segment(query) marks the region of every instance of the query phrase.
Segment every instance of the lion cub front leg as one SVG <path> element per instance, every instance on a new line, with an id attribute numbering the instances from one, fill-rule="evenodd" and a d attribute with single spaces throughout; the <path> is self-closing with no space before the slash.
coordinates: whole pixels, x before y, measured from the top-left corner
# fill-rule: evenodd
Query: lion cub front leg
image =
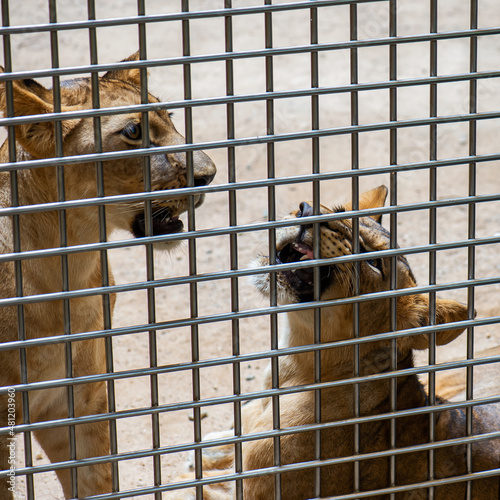
<path id="1" fill-rule="evenodd" d="M 90 458 L 108 455 L 110 442 L 109 437 L 109 423 L 105 421 L 75 426 L 75 437 L 76 459 Z M 77 468 L 77 475 L 78 497 L 84 497 L 96 494 L 112 492 L 110 463 Z M 102 382 L 93 384 L 74 386 L 75 416 L 101 414 L 107 412 L 106 385 Z M 52 463 L 70 460 L 70 449 L 69 428 L 65 427 L 42 430 L 35 432 L 35 436 Z M 71 472 L 70 468 L 55 471 L 61 484 L 66 498 L 73 498 Z M 59 406 L 53 405 L 46 409 L 45 420 L 59 419 L 67 417 L 67 406 L 64 404 Z"/>
<path id="2" fill-rule="evenodd" d="M 232 468 L 234 463 L 235 448 L 235 444 L 223 444 L 223 445 L 204 448 L 202 452 L 202 466 L 203 470 L 222 470 Z M 243 405 L 242 410 L 242 425 L 243 433 L 247 433 L 252 430 L 252 422 L 261 415 L 267 404 L 268 400 L 257 399 L 249 402 Z M 227 431 L 213 432 L 204 436 L 203 441 L 217 440 L 227 438 L 231 438 L 235 436 L 233 431 L 229 430 Z M 191 453 L 188 462 L 188 466 L 189 470 L 195 470 L 194 453 Z"/>
<path id="3" fill-rule="evenodd" d="M 223 476 L 232 472 L 232 468 L 234 461 L 234 444 L 219 445 L 202 449 L 202 478 Z M 231 481 L 225 481 L 227 482 L 213 483 L 203 487 L 203 496 L 204 500 L 231 500 L 233 497 L 233 485 Z M 196 500 L 197 497 L 195 488 L 188 488 L 176 490 L 166 492 L 165 498 L 169 500 Z M 203 441 L 215 440 L 234 437 L 233 431 L 211 432 L 205 436 Z M 193 450 L 189 455 L 186 465 L 190 471 L 195 471 L 195 456 Z M 192 481 L 193 477 L 192 473 L 187 473 L 177 477 L 176 481 Z"/>

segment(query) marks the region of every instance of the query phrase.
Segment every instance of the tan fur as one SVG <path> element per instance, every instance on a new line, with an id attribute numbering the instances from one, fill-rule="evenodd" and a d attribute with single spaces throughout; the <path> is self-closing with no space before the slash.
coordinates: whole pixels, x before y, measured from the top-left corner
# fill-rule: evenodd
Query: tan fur
<path id="1" fill-rule="evenodd" d="M 315 393 L 310 391 L 279 397 L 280 429 L 315 423 Z M 321 422 L 336 422 L 355 417 L 353 384 L 321 389 Z M 321 341 L 326 343 L 353 338 L 353 308 L 350 304 L 321 308 Z M 352 218 L 321 224 L 320 256 L 326 258 L 352 254 Z M 355 377 L 354 346 L 344 346 L 321 351 L 321 382 L 336 381 Z M 281 388 L 314 383 L 314 354 L 306 353 L 279 357 L 279 384 Z M 314 343 L 314 314 L 312 310 L 287 313 L 285 328 L 280 330 L 280 347 L 297 347 Z M 391 331 L 390 298 L 359 303 L 359 335 L 363 337 Z M 429 299 L 426 295 L 417 294 L 397 298 L 397 330 L 426 326 L 429 322 Z M 321 467 L 321 498 L 354 493 L 354 463 L 347 463 Z M 391 392 L 389 379 L 360 383 L 360 417 L 389 413 Z M 355 452 L 353 424 L 321 430 L 321 459 L 353 456 Z M 391 341 L 381 340 L 360 344 L 360 376 L 366 376 L 391 371 Z M 375 259 L 359 263 L 360 294 L 390 290 L 390 258 Z M 310 431 L 282 436 L 280 443 L 282 465 L 315 460 L 314 433 Z M 428 452 L 407 453 L 396 456 L 396 485 L 408 485 L 428 481 Z M 396 418 L 396 448 L 408 447 L 429 442 L 429 414 Z M 339 263 L 331 267 L 330 275 L 324 278 L 321 300 L 353 296 L 355 264 Z M 282 499 L 301 500 L 315 497 L 315 468 L 281 473 Z M 391 450 L 390 419 L 359 424 L 360 454 Z M 273 430 L 273 406 L 269 400 L 254 400 L 243 407 L 243 434 L 249 435 Z M 360 461 L 360 492 L 391 487 L 389 458 L 380 457 Z M 435 479 L 466 475 L 466 446 L 444 447 L 435 451 Z M 274 466 L 274 450 L 272 438 L 243 442 L 243 470 L 248 471 Z M 428 406 L 427 397 L 416 375 L 397 377 L 397 411 Z M 313 231 L 310 224 L 277 230 L 277 255 L 280 260 L 286 257 L 291 244 L 307 244 L 300 253 L 312 255 Z M 435 441 L 466 436 L 465 413 L 461 410 L 445 410 L 437 413 L 435 424 Z M 375 251 L 389 248 L 389 234 L 374 218 L 362 217 L 359 222 L 362 251 Z M 484 471 L 500 467 L 500 439 L 481 441 L 471 446 L 473 471 Z M 207 476 L 223 475 L 235 471 L 227 466 L 228 455 L 233 459 L 234 447 L 205 448 L 203 462 Z M 397 339 L 397 370 L 413 368 L 412 350 L 429 348 L 429 336 L 422 334 Z M 244 500 L 263 500 L 273 498 L 275 477 L 270 474 L 243 480 Z M 480 434 L 500 430 L 500 414 L 497 409 L 474 408 L 473 433 Z M 467 320 L 467 308 L 456 302 L 438 299 L 436 306 L 436 324 Z M 278 299 L 282 304 L 300 301 L 304 298 L 292 284 L 298 271 L 291 276 L 284 271 L 277 274 Z M 472 498 L 484 500 L 498 500 L 500 479 L 494 477 L 473 481 Z M 465 498 L 465 482 L 435 487 L 435 498 L 451 500 Z M 397 257 L 397 289 L 415 287 L 415 280 L 405 258 Z M 387 189 L 382 186 L 360 197 L 360 209 L 375 208 L 384 205 Z M 436 345 L 445 345 L 459 336 L 464 328 L 453 328 L 436 333 Z M 220 484 L 204 487 L 204 499 L 233 499 L 234 490 L 225 495 L 219 489 Z M 421 488 L 395 494 L 396 499 L 427 499 L 427 488 Z M 256 286 L 265 294 L 269 294 L 269 275 L 255 277 Z M 301 210 L 293 213 L 290 218 L 310 216 L 313 210 L 301 204 Z M 179 491 L 173 498 L 194 498 L 191 491 Z M 268 259 L 261 256 L 256 265 L 268 265 Z M 375 494 L 369 498 L 386 499 L 388 495 Z M 228 436 L 222 433 L 207 437 L 213 439 Z M 269 373 L 264 388 L 271 388 Z M 333 213 L 330 209 L 322 206 L 322 213 Z M 335 211 L 351 209 L 350 204 Z"/>
<path id="2" fill-rule="evenodd" d="M 62 300 L 27 304 L 21 312 L 14 306 L 1 308 L 0 342 L 18 341 L 18 314 L 24 314 L 25 336 L 29 339 L 60 335 L 65 332 Z M 21 250 L 26 251 L 60 247 L 58 212 L 53 211 L 21 215 L 19 219 Z M 48 257 L 22 261 L 22 292 L 25 296 L 63 291 L 61 257 Z M 141 103 L 140 74 L 138 69 L 110 71 L 99 80 L 100 107 L 126 106 Z M 54 122 L 36 122 L 15 126 L 18 161 L 53 157 L 56 152 Z M 19 204 L 28 205 L 58 201 L 56 167 L 49 167 L 17 171 Z M 103 162 L 105 196 L 144 192 L 142 157 Z M 66 377 L 64 344 L 27 348 L 27 381 L 33 383 Z M 158 154 L 150 157 L 152 190 L 159 190 L 187 187 L 185 154 Z M 21 116 L 53 112 L 53 93 L 32 80 L 13 81 L 14 115 Z M 132 140 L 122 132 L 131 124 L 141 124 L 141 112 L 100 117 L 103 151 L 131 150 L 142 147 L 142 140 Z M 68 397 L 66 388 L 33 391 L 29 392 L 29 418 L 31 423 L 68 417 Z M 65 210 L 68 246 L 99 242 L 98 207 L 85 207 Z M 77 290 L 102 286 L 100 252 L 87 252 L 68 255 L 69 290 Z M 73 377 L 106 373 L 104 338 L 72 342 Z M 71 333 L 100 330 L 106 327 L 103 317 L 103 299 L 100 295 L 69 300 Z M 66 156 L 95 153 L 93 118 L 62 120 L 63 151 Z M 109 423 L 102 422 L 76 426 L 76 459 L 109 455 Z M 64 165 L 64 176 L 66 200 L 75 200 L 97 196 L 95 163 Z M 74 386 L 75 417 L 108 412 L 105 382 Z M 78 468 L 78 497 L 111 492 L 111 469 L 109 464 Z M 164 146 L 184 143 L 184 139 L 176 130 L 166 109 L 149 112 L 149 133 L 153 146 Z M 109 204 L 105 207 L 107 237 L 116 229 L 131 230 L 135 220 L 144 212 L 144 202 Z M 62 111 L 70 111 L 93 108 L 90 79 L 86 78 L 63 83 L 61 87 Z M 52 462 L 69 460 L 69 428 L 57 428 L 35 432 L 36 437 Z M 21 383 L 19 350 L 0 351 L 0 386 L 11 386 Z M 152 201 L 153 217 L 176 217 L 187 209 L 187 196 L 176 196 Z M 204 184 L 210 182 L 216 171 L 212 161 L 201 151 L 193 154 L 195 183 Z M 0 263 L 0 298 L 16 297 L 14 262 Z M 0 251 L 7 254 L 14 251 L 12 218 L 3 216 L 0 220 Z M 10 207 L 12 195 L 9 173 L 0 173 L 0 207 Z M 57 470 L 66 498 L 73 497 L 69 469 Z M 7 469 L 6 436 L 2 436 L 0 443 L 1 469 Z M 7 398 L 3 395 L 0 399 L 0 417 L 3 427 L 7 421 Z M 13 498 L 5 480 L 0 480 L 0 499 Z M 16 395 L 17 423 L 22 421 L 22 398 L 20 393 Z M 8 145 L 6 141 L 0 149 L 0 162 L 9 162 Z M 0 89 L 1 108 L 6 113 L 6 87 L 3 83 Z M 204 201 L 202 195 L 195 195 L 196 207 Z M 150 94 L 149 101 L 156 104 L 157 99 Z M 135 53 L 128 61 L 139 60 Z M 110 299 L 112 309 L 115 301 L 113 294 Z M 115 284 L 110 272 L 109 282 Z"/>
<path id="3" fill-rule="evenodd" d="M 446 399 L 451 399 L 455 401 L 464 400 L 466 397 L 467 381 L 465 369 L 454 369 L 450 370 L 437 372 L 435 378 L 436 392 Z M 474 397 L 485 397 L 497 395 L 500 377 L 500 362 L 492 362 L 482 366 L 478 367 L 474 369 L 473 382 L 473 391 Z M 500 355 L 500 346 L 498 346 L 474 353 L 474 359 L 486 358 Z M 428 381 L 425 377 L 422 383 L 427 390 Z"/>

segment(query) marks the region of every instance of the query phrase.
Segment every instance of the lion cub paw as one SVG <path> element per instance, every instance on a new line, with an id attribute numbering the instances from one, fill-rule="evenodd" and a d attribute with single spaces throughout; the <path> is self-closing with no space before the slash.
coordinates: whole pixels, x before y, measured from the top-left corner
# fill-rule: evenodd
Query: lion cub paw
<path id="1" fill-rule="evenodd" d="M 226 445 L 215 446 L 202 449 L 202 468 L 204 471 L 217 469 L 218 470 L 222 470 L 231 468 L 234 460 L 234 444 L 224 444 Z M 228 431 L 212 432 L 203 437 L 203 442 L 208 441 L 234 437 L 233 431 Z M 186 464 L 189 471 L 195 471 L 195 456 L 194 451 L 191 451 Z"/>

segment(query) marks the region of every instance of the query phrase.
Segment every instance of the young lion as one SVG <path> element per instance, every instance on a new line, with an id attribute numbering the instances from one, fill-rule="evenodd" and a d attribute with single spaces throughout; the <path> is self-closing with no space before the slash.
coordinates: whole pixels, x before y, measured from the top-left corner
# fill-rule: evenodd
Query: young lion
<path id="1" fill-rule="evenodd" d="M 0 328 L 0 343 L 19 340 L 18 325 L 23 314 L 25 331 L 19 333 L 29 339 L 106 329 L 103 317 L 103 298 L 99 295 L 69 299 L 69 321 L 66 325 L 62 299 L 25 304 L 21 311 L 17 306 L 3 307 Z M 4 298 L 61 292 L 63 288 L 60 256 L 21 260 L 22 285 L 19 291 L 13 260 L 0 263 L 0 297 Z M 0 217 L 0 251 L 5 254 L 19 251 L 14 246 L 14 231 L 19 231 L 21 252 L 54 248 L 61 246 L 58 211 L 20 214 L 17 230 L 11 217 Z M 141 111 L 100 117 L 103 152 L 135 150 L 142 147 L 143 124 Z M 99 97 L 101 108 L 141 104 L 140 69 L 119 69 L 107 73 L 99 79 Z M 103 192 L 107 196 L 144 192 L 144 161 L 140 156 L 102 162 L 104 181 Z M 17 161 L 54 157 L 56 149 L 56 135 L 54 122 L 40 121 L 15 126 Z M 17 171 L 18 204 L 25 206 L 59 201 L 56 166 Z M 26 349 L 27 381 L 33 383 L 66 378 L 65 344 L 56 343 Z M 57 473 L 66 497 L 82 497 L 111 491 L 111 468 L 109 463 L 77 468 L 77 491 L 72 491 L 72 480 L 69 469 L 59 469 Z M 187 187 L 186 154 L 160 154 L 150 156 L 151 186 L 152 191 Z M 13 81 L 13 111 L 15 116 L 26 116 L 53 112 L 53 93 L 33 80 Z M 102 287 L 102 263 L 99 251 L 71 253 L 67 259 L 68 290 Z M 83 206 L 65 210 L 67 246 L 100 242 L 98 206 Z M 29 423 L 68 418 L 68 388 L 29 391 Z M 104 338 L 72 342 L 72 368 L 74 378 L 106 373 Z M 181 232 L 184 226 L 178 218 L 188 207 L 187 195 L 152 199 L 152 234 L 158 235 Z M 137 237 L 146 236 L 143 202 L 106 204 L 106 236 L 118 228 L 130 231 Z M 110 448 L 108 421 L 75 426 L 76 459 L 108 455 Z M 62 120 L 63 153 L 67 156 L 95 153 L 93 118 Z M 65 200 L 98 197 L 95 162 L 64 166 Z M 105 382 L 76 385 L 73 389 L 74 417 L 107 413 L 107 399 Z M 159 107 L 149 114 L 149 134 L 152 147 L 184 144 L 184 139 L 176 130 L 166 110 Z M 81 78 L 64 82 L 60 89 L 63 112 L 93 108 L 91 78 Z M 52 462 L 70 460 L 69 429 L 63 426 L 35 431 L 35 436 Z M 19 350 L 0 351 L 0 385 L 5 388 L 22 382 Z M 202 152 L 194 152 L 193 157 L 194 183 L 198 187 L 209 184 L 217 171 L 210 158 Z M 8 171 L 0 174 L 0 207 L 10 207 L 14 197 Z M 7 435 L 0 438 L 0 467 L 8 470 Z M 7 426 L 7 394 L 0 397 L 0 426 Z M 0 482 L 0 499 L 13 498 L 9 483 L 4 478 Z M 23 409 L 20 392 L 16 398 L 17 424 L 22 422 Z M 9 162 L 9 148 L 6 140 L 0 150 L 0 162 Z M 7 114 L 6 85 L 1 85 L 0 102 L 3 112 Z M 196 207 L 203 203 L 203 195 L 194 195 Z M 134 54 L 125 61 L 138 61 L 138 54 Z M 149 94 L 149 102 L 158 103 L 158 99 Z M 109 272 L 109 283 L 115 283 Z M 111 295 L 111 310 L 115 300 Z"/>
<path id="2" fill-rule="evenodd" d="M 391 450 L 391 421 L 378 419 L 361 423 L 358 430 L 347 424 L 321 429 L 321 460 L 353 456 L 355 452 L 354 433 L 359 431 L 359 454 L 375 454 L 373 458 L 359 460 L 359 492 L 374 491 L 372 498 L 385 499 L 390 495 L 375 491 L 391 487 L 390 458 L 377 454 Z M 277 230 L 276 263 L 281 264 L 307 261 L 313 258 L 313 224 L 302 224 Z M 276 273 L 277 293 L 280 304 L 302 303 L 314 300 L 313 267 L 302 267 Z M 321 301 L 353 296 L 355 264 L 338 261 L 319 268 Z M 353 383 L 321 388 L 321 423 L 336 423 L 355 417 Z M 352 218 L 321 222 L 319 248 L 322 259 L 351 255 L 352 251 Z M 280 396 L 280 429 L 286 429 L 315 423 L 315 391 L 309 391 Z M 353 307 L 350 303 L 321 307 L 321 343 L 335 342 L 353 338 Z M 321 382 L 333 382 L 355 378 L 354 347 L 345 345 L 321 350 Z M 302 386 L 315 382 L 314 353 L 303 353 L 279 357 L 279 388 Z M 359 383 L 359 417 L 391 413 L 391 383 L 388 377 Z M 359 302 L 359 337 L 373 336 L 391 331 L 391 298 Z M 286 328 L 280 332 L 280 348 L 302 347 L 314 343 L 314 313 L 312 309 L 288 312 Z M 322 466 L 320 470 L 321 498 L 355 493 L 354 464 L 349 461 Z M 360 295 L 390 290 L 391 257 L 374 257 L 359 263 Z M 395 457 L 396 473 L 394 485 L 398 486 L 422 483 L 429 479 L 428 451 L 400 453 Z M 360 343 L 360 376 L 365 377 L 391 371 L 391 341 L 383 339 Z M 426 295 L 415 294 L 397 297 L 397 329 L 402 330 L 429 325 L 429 300 Z M 396 419 L 396 449 L 429 443 L 429 414 L 416 412 Z M 283 435 L 280 439 L 281 465 L 315 461 L 315 433 L 311 431 Z M 284 499 L 301 500 L 315 497 L 315 467 L 281 473 L 281 492 Z M 466 475 L 466 445 L 449 446 L 435 449 L 435 480 Z M 269 400 L 254 400 L 243 407 L 243 434 L 264 433 L 273 430 L 273 408 Z M 397 376 L 396 411 L 424 408 L 428 405 L 427 397 L 415 374 Z M 242 451 L 244 472 L 275 466 L 273 439 L 260 439 L 243 442 Z M 465 412 L 460 409 L 449 409 L 436 412 L 434 436 L 436 442 L 467 436 Z M 360 217 L 359 222 L 360 252 L 371 252 L 389 249 L 389 234 L 380 224 L 380 217 Z M 500 439 L 479 441 L 472 445 L 472 471 L 488 471 L 500 467 Z M 229 473 L 233 457 L 233 446 L 204 449 L 203 465 L 206 477 Z M 414 366 L 412 350 L 429 348 L 428 334 L 400 337 L 397 341 L 397 370 L 408 370 Z M 275 477 L 268 474 L 244 479 L 244 500 L 273 499 Z M 436 325 L 467 320 L 467 308 L 457 302 L 438 299 L 436 305 Z M 500 412 L 476 406 L 473 419 L 473 435 L 500 430 Z M 479 479 L 472 483 L 472 499 L 498 500 L 500 479 L 496 476 Z M 403 289 L 417 286 L 405 257 L 397 256 L 397 289 Z M 436 486 L 435 499 L 465 499 L 466 482 Z M 382 207 L 388 190 L 382 186 L 362 195 L 359 209 Z M 234 491 L 228 491 L 228 482 L 204 487 L 205 499 L 233 498 Z M 436 345 L 446 345 L 462 333 L 462 326 L 436 332 Z M 416 487 L 409 491 L 396 493 L 396 499 L 427 499 L 427 487 Z M 260 275 L 254 281 L 264 295 L 270 294 L 270 275 Z M 302 219 L 313 214 L 310 205 L 301 202 L 299 210 L 292 213 L 290 218 Z M 350 204 L 333 211 L 323 206 L 321 212 L 325 214 L 350 210 Z M 269 265 L 268 257 L 259 257 L 257 265 Z M 268 375 L 265 389 L 272 388 Z M 210 438 L 233 435 L 225 432 Z"/>

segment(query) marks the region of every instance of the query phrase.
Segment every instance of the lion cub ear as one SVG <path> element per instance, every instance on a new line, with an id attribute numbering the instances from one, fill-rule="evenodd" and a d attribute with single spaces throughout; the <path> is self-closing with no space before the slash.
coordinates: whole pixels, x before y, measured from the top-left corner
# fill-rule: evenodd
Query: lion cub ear
<path id="1" fill-rule="evenodd" d="M 438 325 L 455 322 L 464 321 L 468 319 L 468 307 L 453 300 L 436 299 L 436 324 Z M 429 298 L 425 295 L 413 296 L 416 299 L 414 304 L 417 322 L 416 326 L 429 326 Z M 465 329 L 464 327 L 457 328 L 436 332 L 436 345 L 445 345 L 456 339 Z M 429 334 L 421 334 L 409 337 L 403 340 L 408 342 L 410 348 L 419 350 L 429 348 Z"/>
<path id="2" fill-rule="evenodd" d="M 16 80 L 12 82 L 13 106 L 13 114 L 17 117 L 21 116 L 40 115 L 49 113 L 53 113 L 53 104 L 45 99 L 51 99 L 51 91 L 45 88 L 33 80 Z M 49 157 L 54 155 L 55 151 L 55 131 L 54 122 L 48 121 L 46 122 L 40 122 L 20 124 L 15 126 L 16 141 L 20 143 L 23 148 L 34 157 Z M 0 108 L 6 118 L 7 116 L 6 82 L 0 86 Z M 62 120 L 62 135 L 64 139 L 74 127 L 78 124 L 79 120 Z"/>
<path id="3" fill-rule="evenodd" d="M 123 69 L 111 70 L 104 74 L 102 77 L 103 80 L 118 80 L 122 81 L 127 82 L 139 88 L 141 84 L 140 69 L 138 68 L 131 68 L 129 69 Z M 120 62 L 139 61 L 140 59 L 139 53 L 138 51 L 133 54 L 127 58 Z"/>
<path id="4" fill-rule="evenodd" d="M 359 209 L 361 210 L 373 208 L 379 208 L 384 206 L 388 191 L 387 186 L 382 185 L 364 193 L 360 195 L 359 200 Z M 381 223 L 382 218 L 382 214 L 378 215 L 369 216 L 373 219 L 378 223 Z M 344 207 L 346 211 L 352 211 L 352 203 L 348 202 Z"/>

